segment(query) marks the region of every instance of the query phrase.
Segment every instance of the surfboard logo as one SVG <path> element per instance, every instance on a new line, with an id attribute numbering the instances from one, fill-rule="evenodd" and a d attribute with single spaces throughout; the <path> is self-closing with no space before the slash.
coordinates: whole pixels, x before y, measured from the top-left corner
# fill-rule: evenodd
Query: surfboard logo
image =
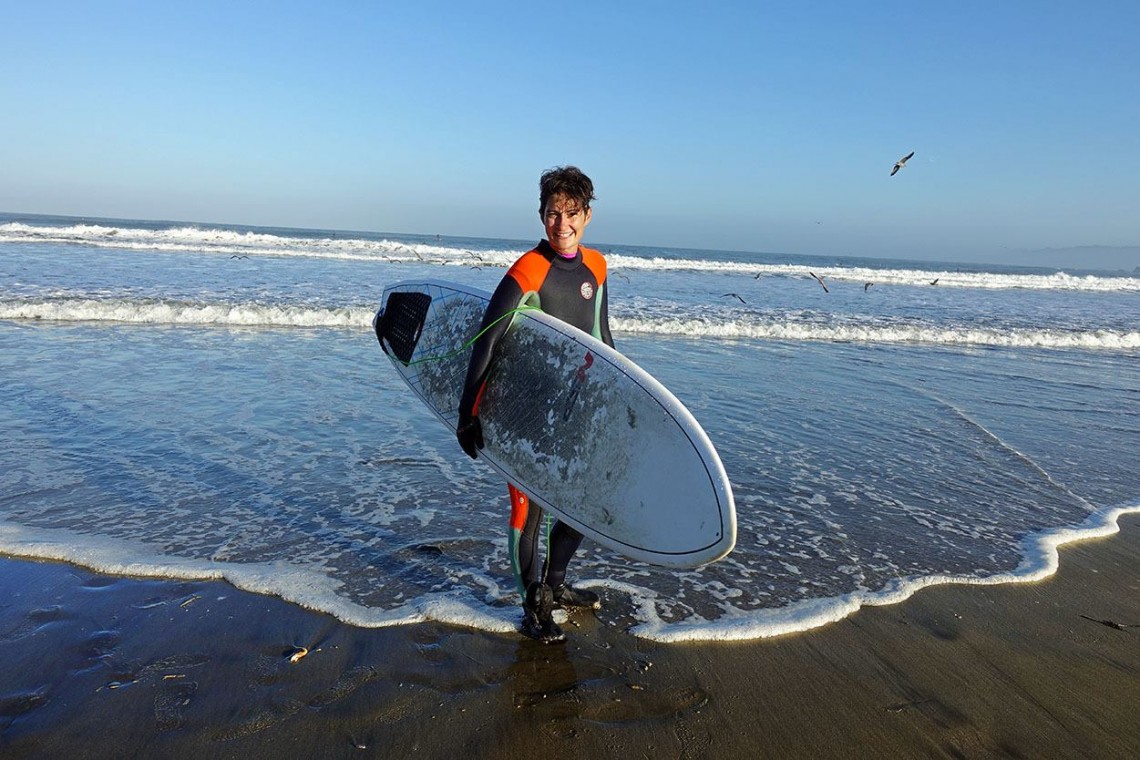
<path id="1" fill-rule="evenodd" d="M 594 294 L 594 289 L 591 283 L 587 281 L 582 283 L 580 287 L 580 295 L 586 300 L 590 300 Z"/>
<path id="2" fill-rule="evenodd" d="M 586 372 L 592 366 L 594 359 L 593 354 L 588 350 L 584 357 L 584 363 L 577 368 L 571 389 L 563 414 L 563 421 L 568 420 L 571 414 L 580 389 L 582 385 L 586 380 Z"/>

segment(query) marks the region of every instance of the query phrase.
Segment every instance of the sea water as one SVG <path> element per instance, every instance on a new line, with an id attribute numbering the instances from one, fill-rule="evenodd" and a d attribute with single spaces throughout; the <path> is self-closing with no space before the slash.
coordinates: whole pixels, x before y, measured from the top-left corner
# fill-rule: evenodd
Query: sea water
<path id="1" fill-rule="evenodd" d="M 433 619 L 505 632 L 518 626 L 518 602 L 506 549 L 508 503 L 505 485 L 490 468 L 463 455 L 455 439 L 402 384 L 377 345 L 369 324 L 386 283 L 432 276 L 492 290 L 510 262 L 536 242 L 154 222 L 1 215 L 0 243 L 0 552 L 75 562 L 104 572 L 176 578 L 225 578 L 243 589 L 282 597 L 366 627 Z M 1002 583 L 1046 577 L 1057 568 L 1059 543 L 1114 532 L 1120 514 L 1140 507 L 1140 276 L 1120 273 L 598 245 L 610 263 L 610 309 L 617 347 L 668 386 L 703 424 L 725 464 L 735 495 L 740 532 L 734 553 L 713 565 L 682 571 L 639 564 L 587 541 L 570 569 L 573 582 L 603 591 L 603 621 L 657 641 L 754 638 L 802 630 L 844 617 L 862 605 L 892 603 L 935 583 Z"/>

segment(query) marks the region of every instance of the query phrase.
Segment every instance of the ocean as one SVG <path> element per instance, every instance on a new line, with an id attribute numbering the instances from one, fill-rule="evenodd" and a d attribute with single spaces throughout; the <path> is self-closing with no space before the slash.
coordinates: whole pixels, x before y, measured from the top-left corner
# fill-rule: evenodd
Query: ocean
<path id="1" fill-rule="evenodd" d="M 538 240 L 523 241 L 0 214 L 0 553 L 70 562 L 110 574 L 189 579 L 224 578 L 243 590 L 274 595 L 361 626 L 406 625 L 429 619 L 509 633 L 520 613 L 507 555 L 508 493 L 497 474 L 462 454 L 454 438 L 398 380 L 369 326 L 385 284 L 427 276 L 493 289 L 508 264 Z M 843 618 L 861 606 L 895 603 L 932 584 L 1030 582 L 1056 571 L 1059 544 L 1114 533 L 1118 515 L 1140 509 L 1140 277 L 1122 273 L 606 245 L 590 240 L 609 260 L 611 322 L 617 347 L 668 386 L 706 428 L 732 481 L 740 528 L 735 551 L 717 563 L 684 572 L 644 565 L 587 542 L 571 567 L 571 581 L 603 592 L 602 622 L 656 641 L 750 639 L 801 631 Z"/>

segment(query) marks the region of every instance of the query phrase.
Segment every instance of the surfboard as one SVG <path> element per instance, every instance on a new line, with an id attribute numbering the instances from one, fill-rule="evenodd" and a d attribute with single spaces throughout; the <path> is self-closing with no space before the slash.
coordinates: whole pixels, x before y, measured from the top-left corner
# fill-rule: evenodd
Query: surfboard
<path id="1" fill-rule="evenodd" d="M 540 311 L 518 311 L 500 343 L 478 408 L 486 444 L 478 456 L 542 507 L 597 542 L 635 560 L 671 567 L 694 567 L 720 559 L 732 550 L 736 537 L 735 507 L 730 484 L 714 445 L 688 409 L 656 379 L 625 356 L 586 333 Z M 435 280 L 403 281 L 387 288 L 372 324 L 378 340 L 402 379 L 445 426 L 454 431 L 473 342 L 491 295 L 467 286 Z"/>

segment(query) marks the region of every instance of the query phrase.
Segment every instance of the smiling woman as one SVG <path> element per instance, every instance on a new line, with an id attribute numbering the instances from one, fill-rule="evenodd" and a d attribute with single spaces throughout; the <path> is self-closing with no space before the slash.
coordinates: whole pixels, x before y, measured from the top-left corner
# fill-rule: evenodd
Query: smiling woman
<path id="1" fill-rule="evenodd" d="M 473 347 L 458 410 L 457 438 L 464 451 L 474 459 L 484 444 L 479 412 L 480 402 L 501 341 L 511 323 L 503 318 L 524 305 L 535 306 L 554 318 L 579 329 L 614 347 L 609 325 L 605 259 L 599 251 L 579 246 L 582 235 L 593 215 L 589 203 L 595 198 L 592 180 L 575 166 L 551 168 L 540 177 L 540 213 L 548 238 L 518 259 L 502 278 L 485 310 L 478 337 Z M 594 607 L 599 599 L 593 592 L 572 589 L 565 584 L 566 568 L 582 542 L 582 532 L 559 519 L 548 534 L 548 555 L 540 574 L 537 559 L 540 528 L 544 514 L 541 506 L 532 505 L 516 484 L 508 482 L 512 505 L 510 542 L 512 567 L 519 590 L 524 597 L 523 633 L 546 643 L 562 640 L 563 633 L 552 617 L 552 604 Z M 543 375 L 552 376 L 554 372 L 531 348 L 527 358 L 537 362 Z"/>

